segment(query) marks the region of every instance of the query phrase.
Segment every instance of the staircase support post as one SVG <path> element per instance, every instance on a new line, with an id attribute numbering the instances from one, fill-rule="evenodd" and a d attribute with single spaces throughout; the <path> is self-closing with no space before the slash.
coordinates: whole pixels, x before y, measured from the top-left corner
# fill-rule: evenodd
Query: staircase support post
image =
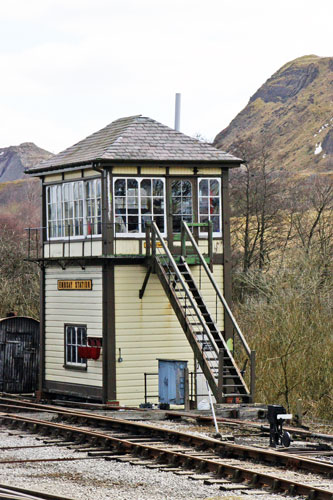
<path id="1" fill-rule="evenodd" d="M 149 223 L 146 223 L 145 237 L 146 249 L 146 256 L 149 257 L 150 255 L 150 238 L 151 228 Z"/>
<path id="2" fill-rule="evenodd" d="M 190 369 L 186 368 L 184 370 L 184 407 L 185 411 L 189 411 L 190 409 L 189 387 L 189 370 Z"/>
<path id="3" fill-rule="evenodd" d="M 250 367 L 250 389 L 251 401 L 253 404 L 255 397 L 255 382 L 256 372 L 255 368 L 256 358 L 256 352 L 255 350 L 251 350 Z"/>
<path id="4" fill-rule="evenodd" d="M 186 257 L 186 234 L 185 229 L 182 223 L 181 228 L 181 254 L 185 259 Z"/>
<path id="5" fill-rule="evenodd" d="M 219 349 L 218 366 L 218 392 L 217 403 L 222 403 L 223 397 L 223 381 L 224 361 L 224 349 Z"/>

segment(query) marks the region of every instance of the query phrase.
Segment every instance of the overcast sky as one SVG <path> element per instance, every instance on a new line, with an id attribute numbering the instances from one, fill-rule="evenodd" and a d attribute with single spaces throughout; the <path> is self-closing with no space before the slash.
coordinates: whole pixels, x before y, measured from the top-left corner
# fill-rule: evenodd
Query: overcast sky
<path id="1" fill-rule="evenodd" d="M 182 93 L 181 131 L 189 135 L 200 134 L 210 141 L 222 130 L 247 103 L 251 95 L 276 71 L 285 63 L 303 55 L 333 56 L 332 22 L 333 18 L 333 0 L 199 0 L 0 0 L 0 147 L 31 141 L 55 154 L 118 118 L 138 114 L 151 117 L 173 128 L 175 92 Z"/>

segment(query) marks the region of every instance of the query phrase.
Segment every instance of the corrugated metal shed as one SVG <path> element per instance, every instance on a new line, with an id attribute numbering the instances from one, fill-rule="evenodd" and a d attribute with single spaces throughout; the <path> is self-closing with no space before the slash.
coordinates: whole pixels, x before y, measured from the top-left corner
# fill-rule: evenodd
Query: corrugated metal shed
<path id="1" fill-rule="evenodd" d="M 6 318 L 0 319 L 0 391 L 10 393 L 29 393 L 33 392 L 37 389 L 37 385 L 39 364 L 39 321 L 28 317 L 11 316 Z"/>

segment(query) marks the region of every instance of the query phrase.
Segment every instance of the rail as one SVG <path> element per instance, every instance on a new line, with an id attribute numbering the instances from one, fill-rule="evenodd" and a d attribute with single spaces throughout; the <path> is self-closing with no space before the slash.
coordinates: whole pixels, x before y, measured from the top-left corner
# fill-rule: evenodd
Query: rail
<path id="1" fill-rule="evenodd" d="M 205 271 L 208 278 L 215 292 L 216 296 L 221 303 L 231 322 L 240 342 L 243 347 L 248 359 L 250 363 L 250 392 L 253 399 L 255 388 L 255 351 L 251 350 L 247 343 L 233 314 L 225 298 L 222 294 L 207 263 L 202 254 L 197 244 L 189 227 L 189 225 L 195 225 L 195 223 L 189 224 L 182 220 L 181 235 L 181 242 L 182 256 L 186 258 L 186 239 L 188 238 L 199 259 L 200 263 Z"/>

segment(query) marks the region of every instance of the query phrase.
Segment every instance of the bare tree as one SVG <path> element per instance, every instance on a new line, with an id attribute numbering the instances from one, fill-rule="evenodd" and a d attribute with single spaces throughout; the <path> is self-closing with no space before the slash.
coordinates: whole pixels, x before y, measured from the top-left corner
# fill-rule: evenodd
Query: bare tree
<path id="1" fill-rule="evenodd" d="M 276 238 L 276 233 L 281 234 L 282 209 L 280 192 L 281 188 L 281 178 L 272 168 L 270 164 L 270 139 L 264 136 L 255 141 L 251 139 L 238 141 L 233 152 L 245 159 L 240 172 L 234 172 L 231 179 L 231 197 L 233 209 L 233 215 L 239 220 L 233 233 L 233 237 L 237 240 L 237 244 L 242 248 L 242 257 L 241 270 L 246 272 L 253 267 L 262 269 L 269 264 L 271 252 L 277 247 L 280 241 L 280 236 Z"/>

